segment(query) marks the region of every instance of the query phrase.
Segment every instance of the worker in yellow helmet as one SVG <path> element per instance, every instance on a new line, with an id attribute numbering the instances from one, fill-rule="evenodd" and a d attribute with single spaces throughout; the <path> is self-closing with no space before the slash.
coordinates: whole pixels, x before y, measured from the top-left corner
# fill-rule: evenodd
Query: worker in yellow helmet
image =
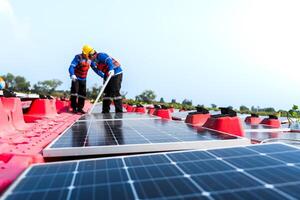
<path id="1" fill-rule="evenodd" d="M 89 69 L 92 61 L 96 55 L 96 51 L 90 46 L 85 44 L 82 48 L 82 53 L 75 56 L 69 68 L 69 73 L 72 80 L 71 89 L 71 105 L 73 113 L 79 113 L 84 114 L 85 112 L 83 110 L 86 97 L 86 80 L 88 72 Z"/>
<path id="2" fill-rule="evenodd" d="M 0 78 L 0 90 L 6 89 L 5 88 L 6 85 L 5 82 L 1 76 Z"/>

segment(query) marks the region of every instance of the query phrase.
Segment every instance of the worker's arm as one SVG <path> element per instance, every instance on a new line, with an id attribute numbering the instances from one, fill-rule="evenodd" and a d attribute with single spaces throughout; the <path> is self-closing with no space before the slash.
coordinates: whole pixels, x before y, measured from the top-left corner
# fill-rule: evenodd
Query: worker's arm
<path id="1" fill-rule="evenodd" d="M 100 70 L 97 69 L 96 64 L 95 62 L 92 62 L 91 65 L 92 70 L 98 75 L 102 78 L 104 78 L 104 73 Z"/>
<path id="2" fill-rule="evenodd" d="M 107 63 L 108 69 L 110 71 L 114 69 L 114 65 L 111 57 L 109 57 L 106 53 L 105 56 L 105 61 L 104 61 L 106 65 Z"/>
<path id="3" fill-rule="evenodd" d="M 69 68 L 69 73 L 71 78 L 73 75 L 75 75 L 75 69 L 78 64 L 79 64 L 79 60 L 77 56 L 75 56 L 71 63 L 70 67 Z"/>

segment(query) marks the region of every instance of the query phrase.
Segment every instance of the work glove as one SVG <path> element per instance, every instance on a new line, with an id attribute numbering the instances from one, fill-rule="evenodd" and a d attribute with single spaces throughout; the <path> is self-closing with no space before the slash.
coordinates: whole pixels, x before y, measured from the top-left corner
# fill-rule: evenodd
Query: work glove
<path id="1" fill-rule="evenodd" d="M 72 75 L 71 78 L 74 83 L 77 79 L 76 75 Z"/>
<path id="2" fill-rule="evenodd" d="M 114 75 L 114 70 L 111 70 L 107 73 L 112 76 Z"/>

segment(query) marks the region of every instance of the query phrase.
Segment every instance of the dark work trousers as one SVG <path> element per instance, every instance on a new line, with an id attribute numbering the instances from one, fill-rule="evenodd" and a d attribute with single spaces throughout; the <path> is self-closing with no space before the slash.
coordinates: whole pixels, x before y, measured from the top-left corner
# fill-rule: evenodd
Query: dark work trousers
<path id="1" fill-rule="evenodd" d="M 71 106 L 73 110 L 78 111 L 76 110 L 81 110 L 83 109 L 86 97 L 86 80 L 75 80 L 77 81 L 72 81 L 71 88 L 71 96 L 70 101 L 71 99 Z"/>
<path id="2" fill-rule="evenodd" d="M 122 81 L 123 74 L 120 74 L 116 75 L 111 78 L 104 91 L 102 113 L 109 113 L 110 111 L 110 105 L 113 99 L 115 107 L 115 112 L 117 113 L 119 113 L 123 112 L 122 99 L 120 92 Z M 106 81 L 107 77 L 103 79 Z"/>

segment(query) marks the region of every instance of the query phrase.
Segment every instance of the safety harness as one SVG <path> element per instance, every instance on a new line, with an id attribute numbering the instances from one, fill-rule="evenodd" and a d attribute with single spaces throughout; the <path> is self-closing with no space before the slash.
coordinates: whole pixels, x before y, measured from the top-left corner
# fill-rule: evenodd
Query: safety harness
<path id="1" fill-rule="evenodd" d="M 87 59 L 83 58 L 82 54 L 78 55 L 79 63 L 75 68 L 75 75 L 78 77 L 85 79 L 87 77 L 88 71 L 90 67 L 90 63 Z"/>

